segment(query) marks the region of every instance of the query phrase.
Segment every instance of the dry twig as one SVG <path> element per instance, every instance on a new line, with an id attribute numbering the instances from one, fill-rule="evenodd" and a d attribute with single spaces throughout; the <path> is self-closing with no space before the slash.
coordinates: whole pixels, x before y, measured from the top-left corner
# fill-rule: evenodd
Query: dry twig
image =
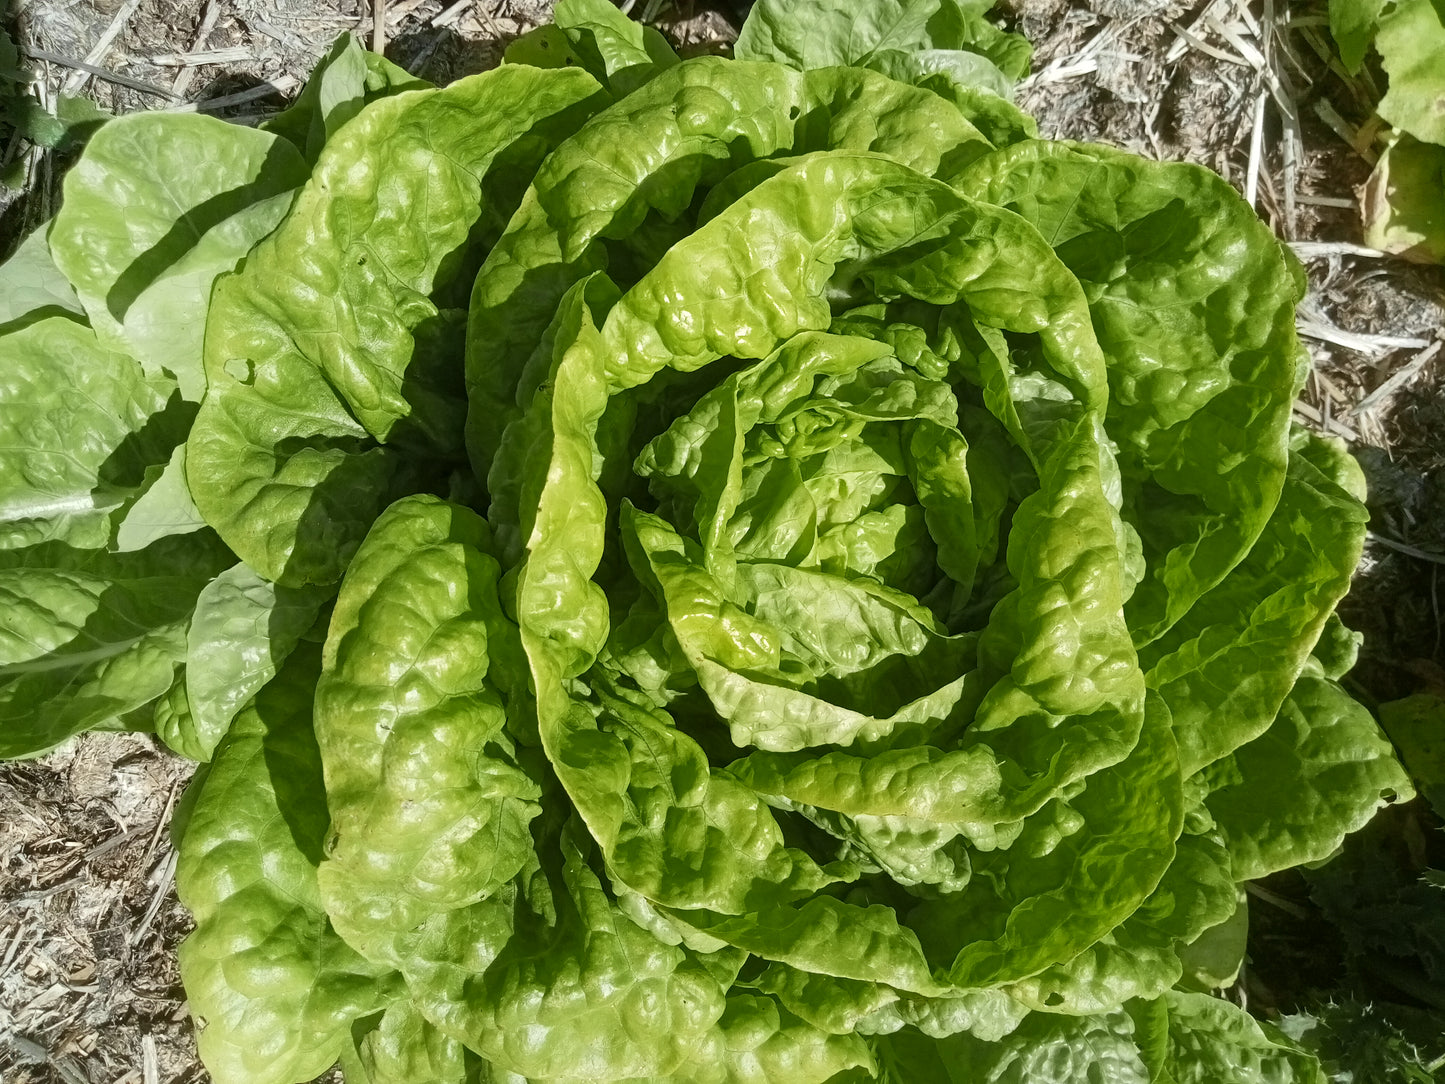
<path id="1" fill-rule="evenodd" d="M 75 64 L 76 71 L 66 78 L 61 89 L 62 93 L 75 94 L 85 82 L 86 76 L 100 74 L 95 69 L 106 57 L 115 41 L 140 5 L 141 0 L 127 0 L 116 13 L 112 21 L 85 58 L 83 64 Z"/>
<path id="2" fill-rule="evenodd" d="M 249 103 L 273 95 L 286 96 L 300 85 L 300 79 L 289 74 L 278 77 L 273 81 L 230 94 L 195 102 L 188 102 L 167 108 L 165 112 L 209 112 Z"/>
<path id="3" fill-rule="evenodd" d="M 1388 399 L 1412 380 L 1438 355 L 1445 344 L 1437 340 L 1434 344 L 1403 366 L 1350 410 L 1351 415 L 1363 414 L 1375 408 Z"/>
<path id="4" fill-rule="evenodd" d="M 202 49 L 217 25 L 220 7 L 219 0 L 207 0 L 197 32 L 192 42 L 192 51 L 198 51 Z M 194 77 L 194 68 L 187 67 L 178 73 L 172 87 L 173 94 L 184 98 Z"/>
<path id="5" fill-rule="evenodd" d="M 47 51 L 26 46 L 20 50 L 30 58 L 44 61 L 75 69 L 83 73 L 139 92 L 176 100 L 179 96 L 173 92 L 150 83 L 104 69 L 88 61 L 78 61 Z"/>
<path id="6" fill-rule="evenodd" d="M 1440 564 L 1445 564 L 1445 554 L 1425 550 L 1387 537 L 1372 531 L 1367 531 L 1367 538 L 1389 549 L 1430 562 Z"/>

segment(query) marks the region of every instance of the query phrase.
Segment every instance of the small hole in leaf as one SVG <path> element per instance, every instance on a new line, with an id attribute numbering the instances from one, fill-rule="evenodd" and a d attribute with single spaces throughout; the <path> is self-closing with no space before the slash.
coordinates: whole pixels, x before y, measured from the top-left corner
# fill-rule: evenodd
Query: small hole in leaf
<path id="1" fill-rule="evenodd" d="M 1054 1007 L 1063 1004 L 1065 1000 L 1064 996 L 1060 993 L 1056 991 L 1047 995 L 1044 1002 L 1046 1006 Z"/>
<path id="2" fill-rule="evenodd" d="M 255 374 L 255 368 L 253 363 L 245 359 L 233 358 L 226 362 L 223 366 L 225 373 L 241 384 L 249 386 L 254 382 Z"/>
<path id="3" fill-rule="evenodd" d="M 1393 788 L 1386 788 L 1381 791 L 1381 797 L 1384 802 L 1389 803 L 1397 802 L 1399 796 L 1397 791 Z"/>
<path id="4" fill-rule="evenodd" d="M 789 108 L 789 120 L 796 120 L 801 112 L 796 105 Z"/>

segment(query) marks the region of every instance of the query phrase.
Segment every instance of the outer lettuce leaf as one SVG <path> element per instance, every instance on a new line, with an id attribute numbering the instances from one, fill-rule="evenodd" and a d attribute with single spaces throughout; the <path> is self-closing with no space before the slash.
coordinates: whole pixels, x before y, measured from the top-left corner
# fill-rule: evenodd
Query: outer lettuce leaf
<path id="1" fill-rule="evenodd" d="M 930 19 L 927 28 L 929 42 L 936 48 L 971 52 L 988 58 L 1014 83 L 1029 75 L 1032 46 L 1022 35 L 1002 31 L 984 16 L 993 5 L 973 0 L 943 0 L 936 15 Z"/>
<path id="2" fill-rule="evenodd" d="M 860 1036 L 828 1034 L 800 1020 L 769 998 L 739 994 L 728 997 L 724 1014 L 709 1045 L 696 1051 L 690 1064 L 679 1073 L 660 1079 L 666 1084 L 821 1084 L 850 1069 L 873 1069 L 873 1056 Z"/>
<path id="3" fill-rule="evenodd" d="M 372 521 L 394 497 L 419 487 L 413 458 L 443 458 L 460 445 L 459 365 L 444 331 L 451 320 L 437 303 L 468 261 L 470 236 L 510 212 L 512 170 L 527 168 L 592 109 L 597 85 L 581 71 L 548 71 L 510 66 L 436 90 L 377 100 L 327 144 L 287 223 L 251 253 L 242 271 L 217 283 L 206 339 L 208 389 L 188 447 L 187 472 L 193 495 L 204 514 L 242 558 L 266 578 L 291 585 L 331 583 L 338 579 Z M 495 123 L 479 127 L 468 122 L 474 114 L 495 117 Z"/>
<path id="4" fill-rule="evenodd" d="M 558 0 L 553 12 L 554 23 L 570 45 L 570 50 L 587 71 L 619 98 L 632 92 L 663 70 L 679 63 L 679 59 L 660 32 L 628 18 L 607 0 Z"/>
<path id="5" fill-rule="evenodd" d="M 0 757 L 28 756 L 47 750 L 75 734 L 114 721 L 167 693 L 185 656 L 186 629 L 195 600 L 206 583 L 234 560 L 212 533 L 161 540 L 141 552 L 122 554 L 76 549 L 57 541 L 0 553 L 0 593 L 7 619 L 0 631 Z"/>
<path id="6" fill-rule="evenodd" d="M 955 88 L 981 88 L 1000 97 L 1010 96 L 1013 84 L 1027 75 L 1032 49 L 1024 37 L 999 30 L 982 15 L 990 5 L 944 0 L 872 0 L 848 5 L 835 0 L 761 0 L 752 7 L 734 50 L 738 59 L 774 62 L 805 70 L 835 67 L 871 68 L 905 83 L 921 83 L 936 75 Z"/>
<path id="7" fill-rule="evenodd" d="M 832 67 L 864 66 L 873 54 L 888 50 L 910 50 L 926 37 L 929 20 L 939 10 L 940 0 L 870 0 L 862 5 L 841 0 L 760 0 L 751 9 L 734 50 L 738 59 L 781 63 L 803 70 Z"/>
<path id="8" fill-rule="evenodd" d="M 1337 612 L 1330 615 L 1312 652 L 1328 678 L 1338 680 L 1351 670 L 1358 660 L 1358 655 L 1364 639 L 1363 634 L 1349 629 L 1340 618 Z M 1341 456 L 1342 463 L 1350 461 Z M 1360 478 L 1361 487 L 1364 481 Z"/>
<path id="9" fill-rule="evenodd" d="M 962 986 L 991 986 L 1018 981 L 1074 957 L 1130 916 L 1158 886 L 1173 858 L 1182 818 L 1177 762 L 1166 710 L 1152 697 L 1138 744 L 1123 761 L 1092 774 L 1076 799 L 1057 798 L 1039 814 L 1025 821 L 1018 841 L 1006 850 L 980 853 L 975 860 L 975 877 L 961 897 L 924 901 L 906 916 L 907 926 L 917 931 L 930 958 L 944 960 L 952 980 Z"/>
<path id="10" fill-rule="evenodd" d="M 1227 839 L 1236 878 L 1241 880 L 1262 877 L 1282 869 L 1327 858 L 1339 846 L 1345 835 L 1361 828 L 1382 805 L 1412 798 L 1414 789 L 1373 716 L 1311 662 L 1285 702 L 1278 717 L 1265 733 L 1204 773 L 1211 790 L 1207 804 Z"/>
<path id="11" fill-rule="evenodd" d="M 1158 998 L 1184 975 L 1182 952 L 1208 930 L 1225 922 L 1235 911 L 1240 894 L 1232 875 L 1229 853 L 1217 828 L 1207 827 L 1195 813 L 1193 829 L 1180 836 L 1174 857 L 1155 890 L 1115 929 L 1064 964 L 1057 965 L 1008 988 L 1010 995 L 1033 1009 L 1079 1015 L 1105 1013 L 1133 998 Z"/>
<path id="12" fill-rule="evenodd" d="M 1366 511 L 1358 495 L 1363 480 L 1354 462 L 1325 440 L 1301 430 L 1294 435 L 1287 477 L 1279 502 L 1250 553 L 1171 630 L 1140 653 L 1150 684 L 1170 704 L 1184 772 L 1191 775 L 1265 732 L 1293 686 L 1336 604 L 1347 590 L 1364 544 Z M 1338 467 L 1345 475 L 1331 477 Z"/>
<path id="13" fill-rule="evenodd" d="M 1224 1080 L 1246 1084 L 1325 1084 L 1326 1078 L 1317 1061 L 1294 1045 L 1277 1030 L 1258 1021 L 1230 1003 L 1205 994 L 1171 991 L 1162 1002 L 1167 1013 L 1168 1043 L 1164 1069 L 1176 1084 L 1212 1084 Z"/>
<path id="14" fill-rule="evenodd" d="M 1246 959 L 1248 937 L 1249 917 L 1246 892 L 1239 888 L 1237 908 L 1228 919 L 1206 930 L 1194 941 L 1180 950 L 1179 955 L 1183 970 L 1183 980 L 1180 984 L 1183 988 L 1212 991 L 1232 986 L 1238 979 Z"/>
<path id="15" fill-rule="evenodd" d="M 1177 1084 L 1324 1084 L 1325 1078 L 1317 1061 L 1268 1025 L 1262 1025 L 1234 1005 L 1208 995 L 1171 991 L 1155 1002 L 1133 1002 L 1126 1011 L 1080 1017 L 1033 1014 L 1020 1028 L 1002 1041 L 987 1043 L 961 1036 L 934 1043 L 907 1032 L 875 1041 L 884 1081 L 936 1081 L 957 1084 L 1033 1084 L 1039 1082 L 1117 1081 L 1144 1084 L 1167 1081 Z"/>
<path id="16" fill-rule="evenodd" d="M 310 725 L 310 696 L 319 668 L 318 651 L 311 645 L 299 652 L 236 720 L 201 783 L 178 843 L 177 891 L 196 919 L 196 929 L 180 947 L 180 962 L 202 1057 L 217 1084 L 290 1084 L 324 1073 L 348 1042 L 353 1021 L 378 1009 L 399 994 L 395 979 L 358 956 L 333 931 L 321 905 L 315 877 L 328 824 L 320 760 Z"/>
<path id="17" fill-rule="evenodd" d="M 1445 111 L 1440 104 L 1445 98 L 1445 75 L 1438 60 L 1445 49 L 1445 14 L 1434 0 L 1399 0 L 1380 16 L 1376 44 L 1389 77 L 1388 89 L 1378 108 L 1380 116 L 1396 127 L 1426 143 L 1445 144 Z"/>
<path id="18" fill-rule="evenodd" d="M 185 444 L 177 444 L 163 467 L 150 466 L 145 470 L 149 486 L 129 507 L 120 511 L 114 533 L 113 548 L 122 552 L 143 549 L 159 538 L 198 531 L 207 526 L 191 497 L 185 478 Z"/>
<path id="19" fill-rule="evenodd" d="M 1078 1017 L 1034 1013 L 1019 1029 L 1000 1042 L 986 1043 L 962 1035 L 936 1044 L 907 1032 L 875 1041 L 884 1081 L 935 1081 L 956 1084 L 1033 1084 L 1039 1082 L 1117 1081 L 1144 1084 L 1165 1081 L 1194 1084 L 1323 1084 L 1325 1079 L 1317 1062 L 1272 1028 L 1260 1024 L 1232 1004 L 1207 995 L 1171 991 L 1156 1002 L 1132 1002 L 1126 1011 Z"/>
<path id="20" fill-rule="evenodd" d="M 927 997 L 947 996 L 955 992 L 947 981 L 931 967 L 914 932 L 902 923 L 894 908 L 882 905 L 861 906 L 820 894 L 802 904 L 774 907 L 752 915 L 722 916 L 694 910 L 676 914 L 676 919 L 706 934 L 758 956 L 810 973 L 870 984 L 879 984 Z"/>
<path id="21" fill-rule="evenodd" d="M 772 963 L 752 985 L 777 999 L 786 1009 L 825 1031 L 836 1034 L 889 1035 L 904 1027 L 913 1027 L 935 1039 L 964 1032 L 991 1043 L 1014 1031 L 1029 1010 L 1002 990 L 951 990 L 931 996 L 916 995 L 879 982 L 845 978 L 795 968 L 786 964 Z"/>
<path id="22" fill-rule="evenodd" d="M 1438 814 L 1445 818 L 1445 700 L 1435 693 L 1424 692 L 1379 705 L 1377 710 L 1381 727 L 1390 740 L 1420 793 Z"/>
<path id="23" fill-rule="evenodd" d="M 0 548 L 9 549 L 55 539 L 80 548 L 104 548 L 113 536 L 112 516 L 145 490 L 151 469 L 165 463 L 175 445 L 184 438 L 191 413 L 179 403 L 174 382 L 162 375 L 147 376 L 136 361 L 101 344 L 92 330 L 68 316 L 50 316 L 0 336 L 5 366 L 4 386 L 0 388 Z"/>
<path id="24" fill-rule="evenodd" d="M 1219 176 L 1195 166 L 1151 162 L 1107 148 L 1035 141 L 1008 149 L 975 164 L 966 176 L 965 191 L 1021 213 L 1040 231 L 1085 286 L 1093 326 L 1109 358 L 1108 432 L 1119 442 L 1126 518 L 1141 534 L 1148 568 L 1129 602 L 1128 617 L 1136 644 L 1147 644 L 1175 623 L 1249 551 L 1278 499 L 1285 473 L 1290 405 L 1303 379 L 1303 354 L 1293 327 L 1293 304 L 1303 294 L 1303 277 L 1251 210 Z"/>
<path id="25" fill-rule="evenodd" d="M 476 1079 L 469 1071 L 468 1062 L 476 1062 L 475 1056 L 469 1058 L 462 1044 L 441 1034 L 423 1018 L 410 1000 L 392 1003 L 384 1011 L 352 1025 L 350 1046 L 341 1050 L 340 1059 L 346 1084 L 468 1084 Z"/>
<path id="26" fill-rule="evenodd" d="M 427 981 L 413 983 L 422 1011 L 446 1031 L 461 1037 L 497 1069 L 532 1078 L 574 1082 L 665 1076 L 685 1068 L 724 1012 L 723 991 L 716 976 L 684 950 L 664 942 L 619 911 L 579 850 L 582 833 L 571 827 L 560 840 L 563 860 L 560 878 L 552 869 L 543 869 L 556 912 L 549 918 L 519 906 L 515 930 L 498 954 L 463 978 L 450 993 Z M 554 852 L 560 841 L 549 831 L 539 851 Z"/>
<path id="27" fill-rule="evenodd" d="M 1034 1013 L 1013 1034 L 992 1043 L 964 1035 L 935 1042 L 906 1031 L 875 1041 L 882 1072 L 878 1079 L 893 1084 L 920 1082 L 944 1084 L 1072 1084 L 1096 1081 L 1123 1084 L 1152 1084 L 1153 1079 L 1134 1042 L 1134 1025 L 1128 1014 L 1118 1011 L 1103 1016 L 1073 1017 Z"/>
<path id="28" fill-rule="evenodd" d="M 1368 48 L 1375 36 L 1380 16 L 1387 4 L 1387 0 L 1329 0 L 1329 18 L 1331 32 L 1339 48 L 1341 59 L 1347 71 L 1354 75 L 1359 72 Z"/>
<path id="29" fill-rule="evenodd" d="M 327 593 L 314 588 L 295 589 L 275 586 L 241 563 L 220 573 L 200 591 L 187 635 L 186 664 L 183 686 L 185 710 L 175 716 L 174 725 L 160 729 L 161 735 L 176 752 L 203 761 L 207 761 L 237 712 L 268 682 L 314 622 Z"/>
<path id="30" fill-rule="evenodd" d="M 52 256 L 74 286 L 102 342 L 133 354 L 148 373 L 171 372 L 187 400 L 200 401 L 207 380 L 201 365 L 205 313 L 215 277 L 230 270 L 281 221 L 306 173 L 306 165 L 290 144 L 267 134 L 206 116 L 138 113 L 105 124 L 90 141 L 84 156 L 66 176 L 64 201 L 48 234 Z"/>
<path id="31" fill-rule="evenodd" d="M 33 231 L 23 240 L 10 258 L 0 265 L 0 326 L 23 319 L 29 322 L 43 317 L 70 313 L 83 317 L 84 311 L 70 283 L 55 265 L 50 253 L 47 236 L 51 224 L 47 223 Z"/>
<path id="32" fill-rule="evenodd" d="M 262 129 L 289 140 L 303 155 L 308 163 L 315 163 L 327 141 L 372 101 L 408 90 L 430 89 L 430 84 L 411 75 L 376 53 L 364 48 L 353 34 L 342 33 L 309 76 L 305 86 L 290 106 L 261 125 Z"/>
<path id="33" fill-rule="evenodd" d="M 1364 188 L 1361 200 L 1365 244 L 1421 263 L 1445 263 L 1445 146 L 1421 142 L 1403 133 L 1384 150 Z"/>
<path id="34" fill-rule="evenodd" d="M 958 86 L 982 88 L 1002 98 L 1009 97 L 1013 83 L 987 56 L 962 50 L 936 49 L 908 50 L 894 48 L 875 53 L 868 60 L 868 66 L 900 82 L 918 85 L 936 76 Z"/>

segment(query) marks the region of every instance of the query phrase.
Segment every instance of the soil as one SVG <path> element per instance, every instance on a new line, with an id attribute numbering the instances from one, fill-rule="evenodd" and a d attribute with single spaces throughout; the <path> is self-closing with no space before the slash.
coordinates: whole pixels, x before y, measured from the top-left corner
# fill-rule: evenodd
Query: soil
<path id="1" fill-rule="evenodd" d="M 1007 0 L 999 15 L 1036 43 L 1034 72 L 1018 95 L 1047 137 L 1104 141 L 1154 158 L 1191 160 L 1213 168 L 1254 199 L 1262 216 L 1302 257 L 1311 288 L 1301 316 L 1314 367 L 1300 406 L 1301 420 L 1346 439 L 1369 477 L 1372 537 L 1342 616 L 1367 635 L 1352 689 L 1370 703 L 1445 684 L 1438 573 L 1445 556 L 1445 349 L 1445 270 L 1362 253 L 1355 190 L 1369 173 L 1372 87 L 1330 68 L 1324 4 L 1190 0 Z M 0 1075 L 5 1084 L 186 1084 L 209 1079 L 197 1061 L 174 956 L 190 922 L 173 895 L 174 856 L 165 827 L 192 768 L 144 735 L 91 733 L 40 759 L 0 765 Z M 248 94 L 240 103 L 211 111 L 249 124 L 282 107 L 336 34 L 346 30 L 371 39 L 371 0 L 207 0 L 198 6 L 173 0 L 21 0 L 9 26 L 24 49 L 73 60 L 85 58 L 110 28 L 119 32 L 93 65 L 156 89 L 145 92 L 50 61 L 32 61 L 42 102 L 79 92 L 116 114 Z M 426 79 L 443 82 L 496 64 L 506 41 L 546 19 L 550 0 L 392 0 L 385 4 L 387 57 Z M 22 157 L 23 186 L 0 192 L 0 256 L 55 210 L 65 156 L 26 151 L 13 141 L 0 166 Z M 678 2 L 663 6 L 656 23 L 688 51 L 726 50 L 745 5 Z M 1414 362 L 1415 371 L 1385 395 L 1365 398 Z M 177 66 L 186 55 L 220 50 L 220 62 Z"/>

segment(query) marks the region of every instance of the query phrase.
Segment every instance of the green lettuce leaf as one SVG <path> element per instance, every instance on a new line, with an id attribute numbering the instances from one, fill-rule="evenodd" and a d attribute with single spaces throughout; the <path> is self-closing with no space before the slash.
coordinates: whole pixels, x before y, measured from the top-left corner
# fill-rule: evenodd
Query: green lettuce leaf
<path id="1" fill-rule="evenodd" d="M 184 436 L 192 414 L 169 377 L 146 374 L 135 360 L 100 343 L 92 330 L 68 316 L 49 316 L 0 335 L 6 369 L 5 384 L 0 400 L 0 548 L 11 549 L 54 539 L 79 548 L 103 548 L 112 541 L 114 516 L 132 504 L 154 479 Z"/>
<path id="2" fill-rule="evenodd" d="M 840 0 L 795 0 L 761 0 L 753 5 L 734 50 L 738 59 L 778 62 L 803 70 L 832 67 L 865 66 L 871 55 L 888 50 L 910 50 L 926 37 L 929 20 L 939 9 L 941 0 L 869 0 L 861 5 Z"/>
<path id="3" fill-rule="evenodd" d="M 31 232 L 20 244 L 10 258 L 0 265 L 0 326 L 20 320 L 33 321 L 40 318 L 67 313 L 83 316 L 84 311 L 69 281 L 56 266 L 50 252 L 47 237 L 49 223 Z"/>
<path id="4" fill-rule="evenodd" d="M 314 588 L 286 588 L 269 583 L 242 563 L 217 574 L 199 593 L 188 631 L 184 680 L 185 711 L 177 715 L 175 729 L 162 729 L 162 737 L 178 752 L 203 762 L 208 759 L 240 708 L 274 676 L 280 666 L 313 623 L 328 593 Z"/>
<path id="5" fill-rule="evenodd" d="M 1326 1078 L 1317 1061 L 1269 1025 L 1263 1024 L 1229 1002 L 1205 994 L 1171 991 L 1162 1001 L 1167 1014 L 1168 1044 L 1164 1069 L 1175 1084 L 1213 1084 L 1224 1079 L 1241 1084 L 1325 1084 Z"/>
<path id="6" fill-rule="evenodd" d="M 1445 12 L 1432 0 L 1398 0 L 1380 15 L 1376 42 L 1389 78 L 1389 87 L 1378 107 L 1380 117 L 1422 142 L 1445 145 L 1445 74 L 1438 60 L 1445 47 Z"/>
<path id="7" fill-rule="evenodd" d="M 263 130 L 285 138 L 300 151 L 308 162 L 314 165 L 327 141 L 372 101 L 409 90 L 431 89 L 431 84 L 413 76 L 376 53 L 364 48 L 354 35 L 343 32 L 335 41 L 308 78 L 307 82 L 290 107 L 260 125 Z"/>
<path id="8" fill-rule="evenodd" d="M 290 1084 L 324 1073 L 350 1041 L 352 1022 L 377 1010 L 399 995 L 397 977 L 368 963 L 334 933 L 321 904 L 316 874 L 328 825 L 320 759 L 310 724 L 311 691 L 319 671 L 319 651 L 312 645 L 298 652 L 235 721 L 194 796 L 178 846 L 177 891 L 196 919 L 196 930 L 180 945 L 180 964 L 202 1057 L 217 1084 Z"/>
<path id="9" fill-rule="evenodd" d="M 64 201 L 50 229 L 49 242 L 54 261 L 73 284 L 101 341 L 133 355 L 149 373 L 170 372 L 189 401 L 200 401 L 207 380 L 201 365 L 205 313 L 215 277 L 231 269 L 282 220 L 306 174 L 305 164 L 289 143 L 267 134 L 205 116 L 138 113 L 115 120 L 98 131 L 80 162 L 66 176 Z"/>
<path id="10" fill-rule="evenodd" d="M 1387 4 L 1387 0 L 1329 0 L 1330 29 L 1339 49 L 1342 62 L 1348 72 L 1355 75 L 1359 72 L 1368 48 L 1376 34 L 1380 17 Z"/>
<path id="11" fill-rule="evenodd" d="M 1420 141 L 1407 134 L 1400 134 L 1382 153 L 1362 192 L 1361 209 L 1365 229 L 1364 240 L 1367 245 L 1422 263 L 1445 263 L 1445 197 L 1445 146 Z"/>
<path id="12" fill-rule="evenodd" d="M 1106 426 L 1119 440 L 1125 519 L 1140 533 L 1148 570 L 1127 604 L 1135 644 L 1147 644 L 1175 623 L 1241 560 L 1264 527 L 1285 480 L 1291 402 L 1303 381 L 1305 358 L 1294 329 L 1292 306 L 1304 293 L 1301 273 L 1244 202 L 1215 173 L 1191 165 L 1155 163 L 1105 148 L 1036 141 L 1005 150 L 976 163 L 966 174 L 965 191 L 1018 212 L 1034 224 L 1085 287 L 1093 328 L 1109 358 L 1110 399 Z M 1219 456 L 1222 447 L 1237 448 L 1239 455 Z"/>
<path id="13" fill-rule="evenodd" d="M 998 1041 L 986 1042 L 964 1035 L 933 1042 L 908 1030 L 874 1041 L 883 1072 L 878 1079 L 894 1084 L 917 1081 L 942 1084 L 1069 1084 L 1080 1081 L 1106 1081 L 1122 1084 L 1152 1084 L 1153 1079 L 1134 1042 L 1134 1023 L 1126 1012 L 1116 1011 L 1108 1015 L 1076 1017 L 1034 1013 L 1018 1029 Z"/>
<path id="14" fill-rule="evenodd" d="M 428 1023 L 410 1000 L 401 1000 L 390 1005 L 383 1011 L 358 1021 L 352 1026 L 349 1045 L 340 1051 L 340 1061 L 346 1084 L 470 1084 L 475 1078 L 476 1057 L 468 1055 L 461 1043 L 444 1036 Z"/>
<path id="15" fill-rule="evenodd" d="M 1379 705 L 1378 714 L 1381 727 L 1394 746 L 1417 789 L 1439 815 L 1445 816 L 1445 699 L 1434 693 L 1425 692 Z"/>
<path id="16" fill-rule="evenodd" d="M 779 154 L 843 148 L 883 153 L 927 174 L 954 171 L 990 146 L 962 112 L 933 96 L 858 69 L 799 74 L 773 65 L 745 64 L 703 57 L 671 69 L 601 114 L 558 148 L 538 172 L 518 212 L 484 264 L 472 296 L 467 335 L 468 449 L 479 476 L 489 472 L 507 424 L 522 412 L 518 388 L 525 370 L 546 369 L 547 359 L 538 349 L 565 293 L 575 283 L 613 263 L 637 264 L 628 250 L 648 234 L 638 228 L 657 218 L 665 225 L 688 207 L 698 186 L 717 184 L 743 164 Z M 635 139 L 662 150 L 617 162 L 613 148 Z M 896 119 L 879 126 L 876 109 Z"/>
<path id="17" fill-rule="evenodd" d="M 506 945 L 447 989 L 433 980 L 413 981 L 414 993 L 424 1013 L 445 1031 L 457 1035 L 498 1069 L 524 1077 L 574 1082 L 665 1076 L 685 1068 L 724 1013 L 724 996 L 717 977 L 690 952 L 662 941 L 619 910 L 583 856 L 580 825 L 561 832 L 546 830 L 538 850 L 562 854 L 561 871 L 549 864 L 541 870 L 551 914 L 520 904 Z"/>
<path id="18" fill-rule="evenodd" d="M 187 474 L 193 496 L 207 519 L 247 563 L 271 580 L 292 585 L 335 583 L 373 520 L 393 498 L 422 487 L 415 461 L 402 447 L 426 449 L 434 463 L 459 447 L 463 406 L 457 397 L 461 369 L 450 345 L 444 291 L 472 260 L 471 235 L 505 219 L 515 198 L 508 180 L 526 162 L 512 160 L 519 145 L 533 163 L 591 110 L 597 84 L 581 71 L 547 71 L 511 66 L 458 82 L 445 90 L 399 95 L 375 102 L 327 144 L 285 225 L 252 252 L 243 269 L 217 283 L 206 333 L 207 392 L 188 445 Z M 476 112 L 506 119 L 484 131 L 458 122 Z"/>
<path id="19" fill-rule="evenodd" d="M 427 925 L 493 896 L 533 860 L 529 821 L 538 814 L 539 786 L 517 761 L 517 749 L 505 730 L 507 715 L 520 709 L 504 692 L 521 680 L 519 651 L 506 643 L 517 636 L 497 601 L 498 568 L 485 524 L 475 513 L 431 497 L 400 500 L 377 519 L 347 573 L 332 618 L 315 699 L 315 727 L 325 772 L 331 829 L 319 875 L 322 898 L 338 933 L 367 958 L 405 971 L 410 967 L 413 942 L 428 937 Z M 439 582 L 449 586 L 442 594 L 429 589 Z"/>
<path id="20" fill-rule="evenodd" d="M 620 98 L 632 92 L 663 70 L 679 63 L 679 59 L 660 32 L 626 17 L 608 0 L 559 0 L 553 11 L 554 24 L 562 33 L 583 68 L 606 87 L 613 96 Z"/>
<path id="21" fill-rule="evenodd" d="M 185 444 L 177 444 L 163 467 L 149 466 L 144 473 L 148 486 L 132 504 L 117 511 L 113 547 L 122 552 L 143 549 L 157 539 L 178 534 L 188 534 L 205 528 L 206 524 L 190 495 L 185 476 Z"/>
<path id="22" fill-rule="evenodd" d="M 1022 36 L 1000 30 L 983 16 L 989 4 L 961 3 L 956 0 L 871 0 L 847 5 L 836 0 L 759 0 L 748 13 L 734 51 L 738 59 L 769 61 L 805 70 L 839 67 L 869 68 L 902 82 L 929 86 L 947 97 L 955 87 L 967 91 L 979 89 L 1004 99 L 1010 96 L 1014 84 L 1028 74 L 1032 48 Z"/>
<path id="23" fill-rule="evenodd" d="M 1363 483 L 1357 467 L 1335 446 L 1300 429 L 1294 436 L 1287 476 L 1278 504 L 1248 555 L 1171 630 L 1140 653 L 1150 683 L 1170 704 L 1184 772 L 1190 775 L 1265 732 L 1279 710 L 1326 625 L 1327 619 L 1347 590 L 1364 544 L 1366 510 L 1353 489 Z M 1332 463 L 1346 468 L 1348 478 L 1331 478 Z"/>
<path id="24" fill-rule="evenodd" d="M 716 1032 L 708 1037 L 708 1044 L 696 1051 L 692 1063 L 678 1073 L 660 1079 L 667 1084 L 822 1084 L 851 1069 L 872 1070 L 874 1057 L 861 1036 L 828 1034 L 795 1017 L 769 998 L 740 994 L 729 997 Z"/>
<path id="25" fill-rule="evenodd" d="M 1009 994 L 1032 1009 L 1080 1015 L 1104 1013 L 1135 998 L 1158 998 L 1185 974 L 1184 955 L 1210 929 L 1219 927 L 1235 913 L 1240 893 L 1232 875 L 1230 856 L 1220 832 L 1195 814 L 1186 819 L 1194 822 L 1178 840 L 1175 854 L 1159 883 L 1139 907 L 1116 928 L 1070 960 L 1008 987 Z"/>
<path id="26" fill-rule="evenodd" d="M 211 579 L 234 560 L 210 531 L 162 540 L 143 550 L 124 554 L 77 549 L 58 541 L 0 552 L 0 596 L 8 614 L 0 639 L 0 757 L 28 756 L 48 750 L 71 736 L 110 722 L 151 703 L 169 690 L 186 652 L 186 631 L 197 596 Z"/>
<path id="27" fill-rule="evenodd" d="M 1346 834 L 1359 830 L 1382 805 L 1414 797 L 1413 786 L 1371 714 L 1311 662 L 1284 703 L 1279 715 L 1263 734 L 1205 772 L 1210 791 L 1208 806 L 1227 839 L 1237 879 L 1260 878 L 1282 869 L 1327 858 L 1339 845 Z"/>

